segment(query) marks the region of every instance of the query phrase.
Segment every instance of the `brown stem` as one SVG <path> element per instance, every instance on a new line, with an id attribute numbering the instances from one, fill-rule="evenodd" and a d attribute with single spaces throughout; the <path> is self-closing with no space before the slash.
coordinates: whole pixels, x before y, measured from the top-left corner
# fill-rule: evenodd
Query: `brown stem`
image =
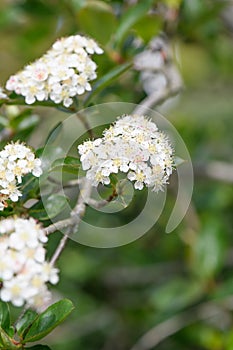
<path id="1" fill-rule="evenodd" d="M 75 232 L 78 228 L 82 218 L 84 216 L 86 208 L 86 205 L 91 195 L 91 191 L 92 189 L 91 184 L 89 180 L 85 180 L 81 188 L 80 187 L 80 192 L 77 203 L 73 210 L 72 210 L 70 218 L 63 220 L 60 221 L 46 228 L 47 235 L 61 229 L 66 228 L 68 229 L 68 231 L 61 240 L 54 253 L 50 261 L 51 265 L 54 265 L 64 248 L 69 237 L 73 230 Z"/>

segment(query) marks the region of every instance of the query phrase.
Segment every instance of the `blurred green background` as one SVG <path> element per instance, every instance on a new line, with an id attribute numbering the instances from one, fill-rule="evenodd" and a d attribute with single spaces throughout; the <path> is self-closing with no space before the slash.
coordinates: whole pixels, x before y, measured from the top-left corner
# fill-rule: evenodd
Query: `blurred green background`
<path id="1" fill-rule="evenodd" d="M 93 36 L 105 50 L 105 54 L 97 58 L 99 77 L 122 62 L 131 61 L 135 52 L 132 48 L 133 38 L 140 38 L 145 44 L 154 36 L 164 31 L 172 42 L 185 87 L 178 100 L 165 114 L 177 129 L 185 142 L 192 158 L 195 176 L 195 184 L 191 206 L 181 225 L 171 234 L 164 233 L 169 214 L 169 209 L 174 201 L 173 195 L 169 193 L 168 204 L 157 224 L 142 238 L 126 246 L 112 249 L 98 249 L 82 246 L 70 240 L 58 263 L 61 271 L 61 281 L 53 291 L 58 298 L 63 296 L 71 299 L 77 307 L 68 320 L 46 339 L 53 350 L 143 350 L 147 349 L 170 350 L 233 350 L 233 344 L 233 238 L 232 221 L 233 199 L 233 159 L 232 155 L 233 103 L 233 5 L 231 1 L 204 0 L 128 1 L 62 0 L 0 0 L 0 84 L 4 85 L 9 76 L 44 53 L 58 37 L 79 33 Z M 93 103 L 118 101 L 138 103 L 145 97 L 136 72 L 131 69 L 94 98 Z M 36 107 L 35 111 L 40 117 L 42 122 L 30 139 L 30 143 L 36 147 L 42 146 L 48 131 L 65 115 L 53 109 Z M 52 252 L 61 235 L 55 234 L 51 237 L 50 248 Z M 115 32 L 119 34 L 119 27 L 126 31 L 113 46 Z M 144 342 L 137 343 L 144 334 Z"/>

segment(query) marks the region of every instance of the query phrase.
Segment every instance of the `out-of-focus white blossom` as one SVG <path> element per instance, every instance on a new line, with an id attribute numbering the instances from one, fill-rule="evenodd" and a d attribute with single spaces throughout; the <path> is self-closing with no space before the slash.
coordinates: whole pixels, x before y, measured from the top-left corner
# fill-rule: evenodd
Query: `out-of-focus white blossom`
<path id="1" fill-rule="evenodd" d="M 17 186 L 19 184 L 22 182 L 22 177 L 31 172 L 34 176 L 39 177 L 42 173 L 41 164 L 41 160 L 36 158 L 34 154 L 31 149 L 22 143 L 17 142 L 15 143 L 11 143 L 6 145 L 2 151 L 0 151 L 0 211 L 4 209 L 4 202 L 8 199 L 16 203 L 21 195 L 22 195 Z"/>
<path id="2" fill-rule="evenodd" d="M 147 48 L 143 51 L 135 56 L 134 61 L 134 68 L 140 72 L 139 78 L 142 84 L 143 88 L 147 95 L 153 94 L 157 92 L 165 91 L 167 89 L 179 90 L 182 86 L 182 80 L 179 72 L 175 64 L 171 48 L 169 44 L 168 40 L 161 36 L 157 36 L 152 39 L 149 44 Z"/>
<path id="3" fill-rule="evenodd" d="M 63 38 L 55 42 L 51 48 L 39 59 L 27 66 L 21 71 L 10 77 L 6 84 L 6 90 L 14 91 L 19 95 L 24 95 L 26 104 L 32 104 L 36 101 L 44 101 L 49 99 L 58 104 L 63 103 L 64 107 L 69 107 L 73 102 L 73 97 L 85 93 L 83 92 L 92 90 L 89 82 L 97 77 L 96 72 L 97 64 L 89 57 L 94 53 L 102 55 L 103 51 L 94 40 L 80 35 L 76 35 Z"/>
<path id="4" fill-rule="evenodd" d="M 45 232 L 41 226 L 32 218 L 26 219 L 12 217 L 0 221 L 0 279 L 2 283 L 0 291 L 0 298 L 6 302 L 12 302 L 13 305 L 18 306 L 26 305 L 38 309 L 42 308 L 52 296 L 47 287 L 48 282 L 55 284 L 59 281 L 58 270 L 45 260 L 46 251 L 43 244 L 47 242 L 47 237 Z"/>
<path id="5" fill-rule="evenodd" d="M 127 173 L 127 178 L 134 183 L 135 189 L 141 190 L 144 186 L 151 187 L 155 191 L 162 190 L 165 184 L 167 184 L 173 169 L 173 150 L 166 135 L 158 130 L 156 124 L 144 116 L 130 115 L 126 115 L 118 119 L 110 128 L 105 130 L 102 137 L 93 141 L 87 141 L 78 147 L 83 170 L 87 170 L 86 177 L 92 181 L 93 186 L 97 186 L 99 183 L 106 184 L 110 184 L 110 174 L 120 172 Z"/>
<path id="6" fill-rule="evenodd" d="M 0 99 L 7 99 L 8 97 L 3 88 L 0 86 Z"/>

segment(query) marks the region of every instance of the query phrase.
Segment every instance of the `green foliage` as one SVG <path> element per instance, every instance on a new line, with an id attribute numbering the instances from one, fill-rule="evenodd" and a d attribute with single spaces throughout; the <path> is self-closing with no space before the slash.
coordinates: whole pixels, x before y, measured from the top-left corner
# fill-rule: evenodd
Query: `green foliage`
<path id="1" fill-rule="evenodd" d="M 1 301 L 0 302 L 0 326 L 4 331 L 8 333 L 10 328 L 10 317 L 9 308 L 8 304 Z"/>
<path id="2" fill-rule="evenodd" d="M 153 0 L 146 0 L 140 2 L 132 7 L 129 8 L 122 16 L 119 24 L 115 34 L 114 40 L 116 44 L 116 45 L 120 45 L 122 41 L 127 33 L 132 27 L 135 24 L 148 12 L 153 2 Z"/>
<path id="3" fill-rule="evenodd" d="M 80 167 L 80 160 L 77 158 L 69 156 L 66 157 L 57 159 L 52 163 L 51 167 L 50 172 L 59 171 L 71 173 L 77 175 Z"/>
<path id="4" fill-rule="evenodd" d="M 10 318 L 8 305 L 6 303 L 0 302 L 0 315 L 1 319 L 0 328 L 0 349 L 7 350 L 24 349 L 25 344 L 28 343 L 43 339 L 46 335 L 53 331 L 57 326 L 63 322 L 72 311 L 74 307 L 71 301 L 67 299 L 63 299 L 50 306 L 43 312 L 39 314 L 34 311 L 30 309 L 26 310 L 24 314 L 20 317 L 16 323 L 15 328 L 10 325 Z M 36 345 L 32 347 L 27 347 L 27 349 L 35 349 L 42 350 L 51 349 L 47 346 L 43 345 Z M 15 330 L 17 331 L 17 335 L 20 340 L 15 340 Z"/>
<path id="5" fill-rule="evenodd" d="M 193 263 L 194 272 L 200 277 L 204 280 L 212 279 L 221 268 L 224 261 L 226 246 L 226 238 L 222 235 L 223 229 L 218 221 L 214 219 L 207 221 L 203 228 L 203 229 L 197 239 L 193 252 L 194 256 L 193 257 L 194 265 Z"/>
<path id="6" fill-rule="evenodd" d="M 67 198 L 62 195 L 57 194 L 55 193 L 43 198 L 43 203 L 41 200 L 39 201 L 34 205 L 30 208 L 30 215 L 37 219 L 42 221 L 52 219 L 56 217 L 58 215 L 64 210 L 68 203 Z"/>
<path id="7" fill-rule="evenodd" d="M 112 36 L 115 32 L 117 28 L 117 24 L 116 17 L 114 14 L 112 7 L 108 4 L 102 1 L 91 0 L 86 3 L 77 13 L 77 18 L 80 28 L 83 32 L 87 32 L 91 36 L 97 40 L 101 44 L 105 44 L 109 42 Z"/>
<path id="8" fill-rule="evenodd" d="M 16 329 L 19 336 L 23 339 L 24 339 L 25 335 L 31 326 L 32 324 L 38 316 L 37 312 L 31 309 L 27 309 L 29 310 L 26 310 L 22 317 L 20 318 L 16 324 Z"/>
<path id="9" fill-rule="evenodd" d="M 93 97 L 95 95 L 99 92 L 101 91 L 108 86 L 118 78 L 124 73 L 132 67 L 132 63 L 126 63 L 124 64 L 123 64 L 114 68 L 105 75 L 100 78 L 93 86 L 92 91 L 87 96 L 85 100 L 85 106 L 88 106 L 89 103 Z"/>
<path id="10" fill-rule="evenodd" d="M 44 312 L 37 316 L 37 317 L 32 323 L 28 331 L 24 333 L 23 340 L 24 343 L 37 341 L 43 338 L 48 334 L 61 323 L 66 319 L 66 317 L 70 314 L 74 307 L 71 301 L 67 299 L 63 299 L 54 304 L 47 308 Z"/>

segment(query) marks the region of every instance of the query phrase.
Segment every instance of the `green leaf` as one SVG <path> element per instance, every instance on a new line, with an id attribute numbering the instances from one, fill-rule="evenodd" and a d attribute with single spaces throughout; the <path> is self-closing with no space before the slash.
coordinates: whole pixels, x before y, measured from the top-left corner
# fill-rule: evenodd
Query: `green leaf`
<path id="1" fill-rule="evenodd" d="M 181 278 L 174 278 L 174 279 L 153 290 L 151 297 L 151 302 L 156 309 L 161 312 L 168 311 L 176 311 L 180 310 L 185 307 L 186 307 L 199 299 L 203 293 L 204 289 L 201 284 L 196 281 L 187 281 L 187 279 Z"/>
<path id="2" fill-rule="evenodd" d="M 39 122 L 39 116 L 31 113 L 33 112 L 29 109 L 28 109 L 26 110 L 25 110 L 14 118 L 10 120 L 10 126 L 13 130 L 17 131 L 17 135 L 16 135 L 15 139 L 23 139 L 28 136 L 30 135 L 30 134 L 38 124 Z"/>
<path id="3" fill-rule="evenodd" d="M 78 171 L 80 167 L 80 160 L 77 158 L 69 156 L 66 156 L 68 157 L 56 159 L 53 163 L 51 167 L 50 172 L 55 171 L 60 171 L 62 168 L 62 171 L 74 174 L 78 174 Z"/>
<path id="4" fill-rule="evenodd" d="M 213 278 L 217 271 L 221 268 L 224 261 L 225 254 L 226 250 L 226 236 L 222 233 L 223 229 L 221 225 L 217 219 L 213 219 L 211 218 L 206 221 L 193 246 L 192 257 L 191 263 L 194 271 L 197 275 L 205 280 L 209 278 Z"/>
<path id="5" fill-rule="evenodd" d="M 34 310 L 30 309 L 28 309 L 19 320 L 16 325 L 16 329 L 19 336 L 22 337 L 23 337 L 25 333 L 29 330 L 29 328 L 38 315 Z"/>
<path id="6" fill-rule="evenodd" d="M 154 16 L 145 14 L 145 16 L 135 23 L 135 25 L 131 28 L 137 32 L 137 33 L 146 43 L 150 41 L 152 37 L 158 35 L 162 28 L 163 23 L 161 18 L 157 16 L 153 15 Z"/>
<path id="7" fill-rule="evenodd" d="M 47 213 L 49 219 L 53 218 L 63 211 L 63 210 L 66 206 L 68 202 L 67 203 L 67 198 L 61 195 L 57 194 L 53 194 L 49 196 L 45 202 L 45 206 Z"/>
<path id="8" fill-rule="evenodd" d="M 116 45 L 120 45 L 123 39 L 127 33 L 135 23 L 141 19 L 147 13 L 151 6 L 154 0 L 143 0 L 145 1 L 140 1 L 134 6 L 130 7 L 128 11 L 124 13 L 124 14 L 121 19 L 120 23 L 114 37 L 115 43 Z"/>
<path id="9" fill-rule="evenodd" d="M 40 120 L 38 116 L 34 114 L 31 114 L 33 115 L 29 115 L 31 116 L 23 120 L 19 124 L 17 129 L 19 130 L 17 131 L 28 130 L 32 130 L 38 125 L 39 121 Z"/>
<path id="10" fill-rule="evenodd" d="M 8 332 L 10 328 L 10 318 L 9 307 L 8 303 L 4 302 L 0 300 L 0 326 L 2 329 L 8 333 Z"/>
<path id="11" fill-rule="evenodd" d="M 11 350 L 22 349 L 22 347 L 19 343 L 19 345 L 15 345 L 12 341 L 12 340 L 2 328 L 0 328 L 0 348 L 4 350 Z"/>
<path id="12" fill-rule="evenodd" d="M 104 44 L 110 41 L 111 36 L 113 35 L 115 31 L 117 26 L 117 22 L 111 6 L 102 1 L 90 0 L 86 3 L 86 6 L 81 9 L 77 14 L 78 22 L 81 29 L 86 33 L 96 39 L 99 43 Z M 102 23 L 104 25 L 99 25 Z"/>
<path id="13" fill-rule="evenodd" d="M 34 114 L 33 113 L 32 115 L 30 110 L 28 110 L 26 111 L 15 118 L 11 120 L 10 125 L 12 128 L 17 130 L 18 131 L 26 130 L 31 129 L 38 125 L 39 121 L 39 116 Z"/>
<path id="14" fill-rule="evenodd" d="M 45 142 L 45 145 L 53 143 L 57 138 L 60 134 L 63 128 L 62 122 L 58 122 L 55 126 L 50 132 Z"/>
<path id="15" fill-rule="evenodd" d="M 61 195 L 54 193 L 56 194 L 52 194 L 46 198 L 44 196 L 43 200 L 43 204 L 42 201 L 40 201 L 30 208 L 30 215 L 41 220 L 46 220 L 51 219 L 55 217 L 63 211 L 66 207 L 68 203 L 67 198 Z"/>
<path id="16" fill-rule="evenodd" d="M 95 95 L 109 85 L 116 79 L 120 76 L 130 68 L 132 67 L 132 63 L 130 63 L 128 62 L 114 68 L 96 82 L 93 86 L 91 93 L 87 95 L 87 97 L 84 102 L 85 106 L 87 106 L 90 101 L 94 95 Z"/>
<path id="17" fill-rule="evenodd" d="M 85 6 L 87 0 L 71 0 L 70 2 L 73 7 L 75 10 L 79 10 L 83 7 Z"/>
<path id="18" fill-rule="evenodd" d="M 32 325 L 24 338 L 24 342 L 33 342 L 42 339 L 61 323 L 64 321 L 74 308 L 73 303 L 67 299 L 63 299 L 52 305 L 39 315 Z"/>
<path id="19" fill-rule="evenodd" d="M 25 109 L 25 110 L 18 114 L 14 115 L 10 121 L 10 125 L 13 129 L 17 129 L 20 124 L 24 120 L 31 116 L 32 112 L 32 110 L 30 109 Z"/>
<path id="20" fill-rule="evenodd" d="M 9 336 L 9 337 L 13 338 L 15 333 L 15 329 L 14 326 L 10 326 L 8 332 L 7 332 Z"/>

